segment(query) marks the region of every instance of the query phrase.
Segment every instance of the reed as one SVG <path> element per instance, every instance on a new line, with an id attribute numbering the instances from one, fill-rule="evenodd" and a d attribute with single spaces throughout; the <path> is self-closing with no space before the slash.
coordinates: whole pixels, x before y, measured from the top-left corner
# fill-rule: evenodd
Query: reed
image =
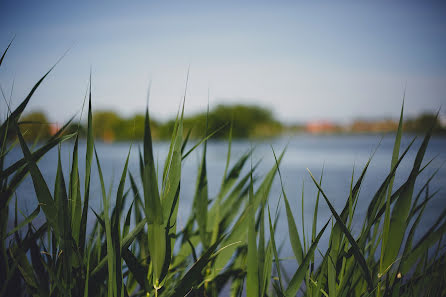
<path id="1" fill-rule="evenodd" d="M 295 220 L 287 192 L 282 183 L 280 164 L 285 152 L 271 154 L 277 162 L 264 176 L 258 173 L 257 164 L 250 164 L 252 148 L 231 165 L 232 125 L 228 138 L 227 160 L 218 194 L 211 202 L 208 192 L 206 155 L 207 141 L 216 131 L 206 131 L 202 139 L 186 150 L 190 134 L 183 131 L 184 100 L 176 119 L 166 160 L 160 168 L 154 162 L 149 113 L 146 109 L 142 149 L 139 153 L 139 172 L 133 173 L 128 170 L 129 150 L 116 192 L 107 191 L 93 137 L 91 79 L 88 103 L 88 117 L 85 164 L 79 164 L 79 138 L 78 133 L 63 135 L 70 121 L 38 149 L 32 150 L 23 138 L 20 117 L 35 91 L 50 72 L 52 67 L 36 84 L 20 105 L 10 112 L 0 128 L 0 179 L 1 195 L 0 202 L 1 226 L 0 296 L 223 296 L 411 296 L 441 296 L 446 294 L 445 251 L 442 240 L 446 230 L 446 209 L 432 227 L 415 242 L 414 235 L 427 205 L 436 193 L 429 193 L 429 183 L 435 172 L 417 193 L 414 185 L 430 161 L 423 165 L 424 155 L 433 129 L 427 131 L 408 177 L 400 187 L 394 188 L 395 171 L 413 143 L 401 149 L 403 107 L 388 175 L 382 177 L 382 183 L 370 203 L 359 234 L 352 233 L 352 225 L 361 187 L 371 159 L 367 162 L 358 179 L 353 179 L 341 213 L 336 211 L 322 185 L 322 175 L 318 180 L 309 172 L 315 186 L 318 190 L 310 236 L 305 236 L 303 225 Z M 178 205 L 181 198 L 181 182 L 182 162 L 199 146 L 203 147 L 191 214 L 184 228 L 177 228 Z M 275 176 L 280 179 L 291 247 L 295 259 L 280 259 L 275 238 L 277 215 L 272 215 L 268 199 Z M 72 139 L 71 167 L 67 178 L 63 173 L 60 150 L 54 184 L 47 185 L 37 164 L 41 157 L 67 139 Z M 9 211 L 16 189 L 29 173 L 39 206 L 18 224 L 17 213 L 17 199 L 15 205 L 15 227 L 7 229 Z M 89 211 L 92 166 L 97 166 L 104 209 Z M 325 202 L 333 215 L 323 226 L 317 226 L 318 206 Z M 21 147 L 23 158 L 5 167 L 5 159 L 15 144 Z M 294 273 L 288 281 L 283 272 L 284 261 L 297 261 Z M 329 248 L 323 253 L 317 248 L 322 235 L 329 232 Z M 40 226 L 33 225 L 35 218 L 42 212 L 46 221 Z M 17 142 L 7 142 L 8 130 L 17 134 Z M 85 166 L 85 177 L 79 175 L 79 166 Z M 91 231 L 87 230 L 87 219 L 94 222 Z M 316 250 L 321 256 L 320 264 L 315 262 Z M 0 60 L 0 66 L 8 50 L 9 44 Z M 306 199 L 302 189 L 302 202 Z M 143 186 L 138 187 L 138 178 Z"/>

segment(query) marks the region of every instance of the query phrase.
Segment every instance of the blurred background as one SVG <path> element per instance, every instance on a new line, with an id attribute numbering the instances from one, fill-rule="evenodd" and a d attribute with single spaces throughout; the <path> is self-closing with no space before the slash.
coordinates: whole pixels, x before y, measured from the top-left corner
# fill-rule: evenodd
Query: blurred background
<path id="1" fill-rule="evenodd" d="M 80 1 L 72 2 L 48 1 L 42 2 L 1 0 L 0 5 L 0 43 L 3 49 L 15 35 L 14 44 L 2 66 L 0 77 L 3 92 L 13 106 L 20 102 L 38 79 L 68 50 L 66 55 L 34 96 L 29 109 L 44 112 L 49 122 L 61 124 L 75 114 L 79 115 L 92 68 L 93 109 L 112 111 L 122 118 L 129 119 L 144 112 L 148 87 L 151 81 L 150 111 L 154 120 L 165 122 L 175 117 L 185 90 L 187 72 L 190 66 L 187 94 L 186 115 L 193 115 L 206 111 L 208 99 L 211 111 L 221 105 L 245 104 L 265 108 L 272 112 L 273 119 L 285 125 L 303 125 L 314 122 L 332 125 L 350 125 L 356 120 L 372 121 L 398 118 L 404 92 L 406 88 L 406 119 L 419 117 L 422 113 L 435 113 L 446 100 L 446 5 L 441 1 L 367 1 L 360 3 L 353 1 L 339 1 L 335 3 L 284 1 L 229 1 L 210 3 L 206 1 L 134 1 L 124 4 L 118 1 Z M 1 99 L 2 117 L 6 114 L 5 102 Z M 444 111 L 441 115 L 444 124 Z"/>

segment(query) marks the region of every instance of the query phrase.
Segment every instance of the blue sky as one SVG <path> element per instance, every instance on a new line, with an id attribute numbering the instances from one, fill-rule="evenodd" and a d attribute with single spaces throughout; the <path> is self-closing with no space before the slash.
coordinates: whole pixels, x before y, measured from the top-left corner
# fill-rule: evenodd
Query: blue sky
<path id="1" fill-rule="evenodd" d="M 211 107 L 221 103 L 235 103 L 258 104 L 272 108 L 277 117 L 287 122 L 297 122 L 318 119 L 348 121 L 360 117 L 370 118 L 397 117 L 401 105 L 404 85 L 407 85 L 406 98 L 406 114 L 414 115 L 424 111 L 435 111 L 446 102 L 446 6 L 440 2 L 420 1 L 361 1 L 307 1 L 215 1 L 131 1 L 125 4 L 111 1 L 70 1 L 0 1 L 0 47 L 5 48 L 12 37 L 16 36 L 12 47 L 0 70 L 0 83 L 8 99 L 13 83 L 12 102 L 17 105 L 43 73 L 69 48 L 68 53 L 38 91 L 30 104 L 30 108 L 45 110 L 53 121 L 64 121 L 81 109 L 91 66 L 93 74 L 93 105 L 95 109 L 113 109 L 125 116 L 144 110 L 148 85 L 152 82 L 150 108 L 154 117 L 165 120 L 176 113 L 184 90 L 187 70 L 190 64 L 190 78 L 187 93 L 186 112 L 191 113 L 205 110 L 209 90 Z M 3 101 L 0 106 L 3 115 L 6 111 Z"/>

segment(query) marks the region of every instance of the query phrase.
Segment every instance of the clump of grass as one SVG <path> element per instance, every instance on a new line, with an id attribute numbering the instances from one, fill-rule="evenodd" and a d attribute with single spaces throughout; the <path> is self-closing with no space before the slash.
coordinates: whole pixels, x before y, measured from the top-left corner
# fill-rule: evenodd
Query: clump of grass
<path id="1" fill-rule="evenodd" d="M 369 160 L 356 181 L 352 176 L 350 193 L 340 214 L 334 209 L 322 185 L 322 174 L 319 181 L 310 174 L 317 191 L 311 237 L 307 237 L 293 216 L 286 191 L 282 184 L 282 193 L 287 219 L 289 240 L 298 267 L 288 281 L 282 271 L 284 259 L 280 258 L 275 237 L 277 217 L 271 215 L 268 199 L 276 175 L 282 180 L 280 166 L 285 150 L 277 156 L 273 150 L 275 164 L 260 180 L 256 180 L 257 165 L 247 168 L 252 152 L 251 148 L 230 167 L 232 125 L 229 134 L 227 159 L 220 188 L 212 202 L 208 193 L 206 156 L 207 141 L 215 131 L 206 134 L 186 152 L 190 132 L 183 135 L 183 105 L 176 119 L 166 160 L 160 170 L 154 163 L 149 113 L 146 109 L 142 150 L 139 154 L 139 171 L 136 175 L 128 170 L 129 153 L 125 161 L 116 193 L 107 190 L 93 136 L 90 84 L 85 164 L 78 164 L 78 134 L 61 136 L 68 123 L 39 149 L 32 151 L 25 142 L 20 127 L 20 116 L 37 88 L 48 74 L 47 73 L 34 87 L 22 103 L 7 118 L 0 128 L 1 150 L 0 158 L 1 216 L 0 296 L 218 296 L 223 294 L 257 296 L 412 296 L 445 294 L 445 251 L 441 244 L 446 229 L 445 212 L 419 241 L 414 242 L 414 235 L 427 204 L 435 194 L 428 191 L 430 178 L 418 193 L 414 193 L 415 182 L 424 169 L 423 160 L 432 129 L 428 131 L 419 149 L 409 177 L 399 188 L 393 189 L 394 173 L 414 141 L 400 154 L 403 111 L 397 133 L 389 172 L 371 201 L 359 235 L 352 234 L 352 224 L 361 187 L 369 165 Z M 181 198 L 181 178 L 182 162 L 201 144 L 203 148 L 197 179 L 192 212 L 183 230 L 177 228 L 178 205 Z M 37 163 L 44 154 L 68 138 L 74 138 L 71 167 L 66 181 L 63 172 L 60 149 L 53 192 L 43 178 Z M 39 206 L 18 225 L 16 201 L 14 229 L 7 230 L 10 202 L 19 184 L 28 173 L 31 177 Z M 89 210 L 92 165 L 97 167 L 104 209 Z M 316 224 L 321 196 L 333 215 L 319 231 Z M 5 168 L 4 161 L 11 147 L 19 143 L 24 158 Z M 329 247 L 316 267 L 315 255 L 321 236 L 330 231 Z M 46 221 L 38 228 L 32 224 L 42 209 Z M 7 134 L 11 127 L 17 135 L 18 142 L 7 144 Z M 79 166 L 85 166 L 84 187 L 80 186 Z M 94 214 L 92 229 L 87 233 L 87 219 Z M 264 236 L 269 228 L 270 239 Z M 143 186 L 138 187 L 138 178 Z"/>

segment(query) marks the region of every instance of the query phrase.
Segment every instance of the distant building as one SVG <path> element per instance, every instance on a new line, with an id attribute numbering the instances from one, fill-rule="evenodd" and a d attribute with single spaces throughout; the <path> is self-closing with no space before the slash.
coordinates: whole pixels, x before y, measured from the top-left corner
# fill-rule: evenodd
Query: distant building
<path id="1" fill-rule="evenodd" d="M 367 132 L 380 133 L 387 132 L 396 131 L 397 127 L 398 127 L 398 123 L 392 120 L 370 121 L 358 120 L 352 123 L 349 129 L 352 132 L 358 133 Z"/>
<path id="2" fill-rule="evenodd" d="M 306 124 L 306 132 L 313 134 L 318 134 L 331 133 L 339 131 L 339 127 L 333 123 L 328 121 L 313 121 Z"/>
<path id="3" fill-rule="evenodd" d="M 58 124 L 56 123 L 53 123 L 49 124 L 50 131 L 50 135 L 52 136 L 56 134 L 59 130 L 60 128 Z"/>
<path id="4" fill-rule="evenodd" d="M 446 114 L 442 114 L 444 115 L 439 115 L 439 120 L 441 128 L 446 129 Z"/>

